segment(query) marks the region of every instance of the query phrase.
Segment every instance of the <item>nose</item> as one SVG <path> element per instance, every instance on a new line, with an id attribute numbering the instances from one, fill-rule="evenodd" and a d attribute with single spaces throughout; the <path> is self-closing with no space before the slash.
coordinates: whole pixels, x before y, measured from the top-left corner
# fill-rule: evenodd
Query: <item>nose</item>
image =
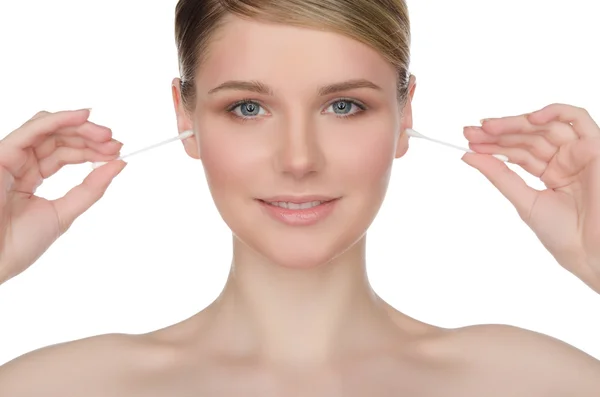
<path id="1" fill-rule="evenodd" d="M 280 140 L 279 150 L 276 167 L 279 171 L 292 176 L 298 180 L 316 172 L 323 166 L 324 161 L 324 157 L 320 146 L 316 129 L 307 122 L 295 120 L 297 122 L 289 122 L 283 127 L 279 134 Z"/>

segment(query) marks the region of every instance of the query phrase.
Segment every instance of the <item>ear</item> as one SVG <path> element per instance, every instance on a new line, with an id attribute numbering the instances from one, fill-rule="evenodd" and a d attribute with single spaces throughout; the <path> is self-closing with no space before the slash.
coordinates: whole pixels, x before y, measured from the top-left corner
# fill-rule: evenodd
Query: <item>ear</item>
<path id="1" fill-rule="evenodd" d="M 193 122 L 191 116 L 186 111 L 181 98 L 181 81 L 179 78 L 175 78 L 172 83 L 172 94 L 175 111 L 176 112 L 177 126 L 179 133 L 189 130 L 193 130 Z M 193 136 L 183 140 L 184 149 L 189 156 L 195 159 L 200 159 L 197 135 L 195 133 Z"/>
<path id="2" fill-rule="evenodd" d="M 412 102 L 416 86 L 416 77 L 412 74 L 409 79 L 408 94 L 402 113 L 401 129 L 396 149 L 395 158 L 399 158 L 405 155 L 408 149 L 409 145 L 408 146 L 409 137 L 405 132 L 407 128 L 412 128 L 413 126 Z"/>

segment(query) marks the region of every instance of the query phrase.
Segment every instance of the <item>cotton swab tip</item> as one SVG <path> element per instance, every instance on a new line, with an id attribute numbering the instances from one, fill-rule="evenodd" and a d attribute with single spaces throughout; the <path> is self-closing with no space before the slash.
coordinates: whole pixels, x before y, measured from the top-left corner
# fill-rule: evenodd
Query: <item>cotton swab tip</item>
<path id="1" fill-rule="evenodd" d="M 94 170 L 108 163 L 106 162 L 95 162 L 91 164 L 92 169 L 94 169 Z"/>
<path id="2" fill-rule="evenodd" d="M 500 161 L 507 162 L 509 161 L 509 158 L 507 156 L 498 154 L 494 154 L 493 157 L 494 157 L 500 160 Z"/>
<path id="3" fill-rule="evenodd" d="M 424 136 L 411 128 L 407 128 L 406 131 L 407 135 L 410 136 L 414 137 L 418 137 L 419 138 Z"/>

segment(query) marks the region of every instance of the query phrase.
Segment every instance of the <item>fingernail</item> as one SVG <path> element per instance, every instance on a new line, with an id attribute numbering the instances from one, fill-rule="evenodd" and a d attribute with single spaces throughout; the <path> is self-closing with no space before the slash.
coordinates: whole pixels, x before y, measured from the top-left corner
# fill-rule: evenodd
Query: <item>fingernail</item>
<path id="1" fill-rule="evenodd" d="M 485 118 L 480 120 L 480 124 L 483 125 L 485 121 L 487 121 L 490 119 Z"/>

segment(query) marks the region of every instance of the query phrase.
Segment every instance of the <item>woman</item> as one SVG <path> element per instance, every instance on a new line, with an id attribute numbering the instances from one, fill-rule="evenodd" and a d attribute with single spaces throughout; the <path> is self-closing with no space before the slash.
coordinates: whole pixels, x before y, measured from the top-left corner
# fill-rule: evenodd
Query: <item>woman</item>
<path id="1" fill-rule="evenodd" d="M 409 22 L 403 1 L 199 1 L 181 0 L 177 7 L 176 32 L 182 78 L 173 80 L 173 96 L 179 131 L 194 129 L 195 135 L 184 142 L 187 155 L 202 160 L 213 199 L 234 236 L 232 273 L 220 297 L 204 311 L 179 324 L 144 335 L 107 335 L 41 349 L 17 359 L 0 368 L 0 396 L 66 396 L 301 395 L 538 396 L 557 395 L 597 396 L 600 389 L 600 363 L 580 351 L 542 335 L 509 327 L 481 326 L 449 330 L 427 325 L 394 310 L 371 291 L 365 272 L 365 233 L 382 204 L 394 159 L 403 156 L 409 147 L 405 129 L 412 127 L 411 102 L 416 85 L 409 71 Z M 481 171 L 510 201 L 558 262 L 600 294 L 600 260 L 598 226 L 600 222 L 600 129 L 583 110 L 566 105 L 552 105 L 530 114 L 485 121 L 482 126 L 464 128 L 466 137 L 478 154 L 465 155 L 464 161 Z M 32 195 L 37 186 L 67 163 L 116 159 L 121 146 L 107 128 L 88 122 L 89 110 L 39 114 L 0 142 L 2 238 L 0 280 L 4 281 L 24 271 L 84 212 L 99 199 L 125 164 L 116 160 L 91 173 L 84 183 L 51 203 Z M 547 191 L 535 192 L 488 153 L 502 153 L 547 184 Z"/>

